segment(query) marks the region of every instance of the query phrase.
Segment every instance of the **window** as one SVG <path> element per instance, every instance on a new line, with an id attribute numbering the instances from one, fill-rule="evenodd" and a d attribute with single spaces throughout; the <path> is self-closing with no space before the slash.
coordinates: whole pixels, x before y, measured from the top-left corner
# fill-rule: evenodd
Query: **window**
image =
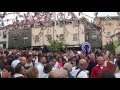
<path id="1" fill-rule="evenodd" d="M 28 37 L 24 37 L 23 39 L 25 44 L 26 43 L 28 42 Z"/>
<path id="2" fill-rule="evenodd" d="M 64 41 L 65 39 L 65 35 L 64 34 L 60 34 L 59 39 L 59 40 Z"/>
<path id="3" fill-rule="evenodd" d="M 35 26 L 35 28 L 40 28 L 40 23 L 36 23 Z"/>
<path id="4" fill-rule="evenodd" d="M 17 42 L 17 37 L 14 37 L 13 39 L 13 43 L 16 44 Z"/>
<path id="5" fill-rule="evenodd" d="M 73 27 L 74 27 L 78 26 L 78 22 L 76 21 L 72 21 L 72 23 Z"/>
<path id="6" fill-rule="evenodd" d="M 23 35 L 26 36 L 27 36 L 28 30 L 23 30 Z"/>
<path id="7" fill-rule="evenodd" d="M 111 32 L 107 32 L 107 36 L 110 37 L 111 36 Z"/>
<path id="8" fill-rule="evenodd" d="M 74 34 L 73 35 L 73 41 L 77 41 L 78 39 L 78 34 L 76 33 Z"/>
<path id="9" fill-rule="evenodd" d="M 59 27 L 63 27 L 64 25 L 64 21 L 59 21 Z"/>
<path id="10" fill-rule="evenodd" d="M 97 40 L 97 35 L 93 34 L 92 36 L 93 42 L 96 42 Z"/>
<path id="11" fill-rule="evenodd" d="M 7 36 L 7 32 L 5 30 L 3 33 L 3 38 L 6 38 Z"/>
<path id="12" fill-rule="evenodd" d="M 6 44 L 3 44 L 3 48 L 6 48 Z"/>
<path id="13" fill-rule="evenodd" d="M 50 40 L 52 40 L 52 35 L 46 35 L 47 39 L 47 41 Z"/>
<path id="14" fill-rule="evenodd" d="M 39 35 L 35 35 L 35 42 L 38 42 L 40 38 L 39 39 Z"/>

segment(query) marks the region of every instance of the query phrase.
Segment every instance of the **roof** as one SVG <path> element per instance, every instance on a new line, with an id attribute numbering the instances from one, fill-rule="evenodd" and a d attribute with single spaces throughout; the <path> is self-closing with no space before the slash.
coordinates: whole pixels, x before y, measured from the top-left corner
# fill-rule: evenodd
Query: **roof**
<path id="1" fill-rule="evenodd" d="M 117 36 L 115 35 L 120 35 L 120 32 L 117 33 L 111 36 L 112 37 Z"/>
<path id="2" fill-rule="evenodd" d="M 115 19 L 120 19 L 120 16 L 100 16 L 102 17 L 98 17 L 96 18 L 103 19 L 104 19 L 108 17 L 108 18 Z"/>

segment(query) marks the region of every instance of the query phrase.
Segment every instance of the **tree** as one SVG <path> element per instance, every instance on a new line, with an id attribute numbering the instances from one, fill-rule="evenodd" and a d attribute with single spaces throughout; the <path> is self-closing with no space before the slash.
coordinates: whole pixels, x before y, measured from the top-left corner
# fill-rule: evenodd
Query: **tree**
<path id="1" fill-rule="evenodd" d="M 47 35 L 47 39 L 50 44 L 50 47 L 49 47 L 52 52 L 60 52 L 64 50 L 64 43 L 62 41 L 56 40 L 52 40 L 52 39 L 51 35 Z"/>
<path id="2" fill-rule="evenodd" d="M 111 53 L 115 53 L 115 49 L 118 45 L 118 42 L 116 41 L 112 41 L 108 43 L 104 46 L 105 48 L 105 50 L 107 50 L 111 52 Z"/>

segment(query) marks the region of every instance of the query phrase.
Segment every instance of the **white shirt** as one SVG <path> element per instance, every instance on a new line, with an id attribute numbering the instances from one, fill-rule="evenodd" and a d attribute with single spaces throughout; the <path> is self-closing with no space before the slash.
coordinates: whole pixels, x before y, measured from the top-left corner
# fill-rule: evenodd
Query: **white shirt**
<path id="1" fill-rule="evenodd" d="M 115 57 L 114 62 L 115 65 L 117 60 L 117 59 Z"/>
<path id="2" fill-rule="evenodd" d="M 89 75 L 89 71 L 85 70 L 82 71 L 78 74 L 77 78 L 89 78 L 88 73 Z"/>
<path id="3" fill-rule="evenodd" d="M 44 72 L 43 73 L 44 65 L 39 62 L 38 62 L 36 66 L 35 66 L 38 70 L 38 78 L 43 78 Z"/>
<path id="4" fill-rule="evenodd" d="M 38 63 L 38 56 L 35 60 L 34 65 L 35 63 L 35 68 Z"/>
<path id="5" fill-rule="evenodd" d="M 26 63 L 25 66 L 26 67 L 33 67 L 33 63 L 31 61 L 30 63 Z"/>
<path id="6" fill-rule="evenodd" d="M 14 74 L 14 78 L 23 77 L 25 77 L 21 74 L 18 73 Z"/>
<path id="7" fill-rule="evenodd" d="M 115 78 L 120 78 L 120 70 L 119 72 L 115 74 Z"/>
<path id="8" fill-rule="evenodd" d="M 21 62 L 17 59 L 18 60 L 14 60 L 11 65 L 11 67 L 15 68 L 16 67 L 18 63 L 19 63 Z"/>
<path id="9" fill-rule="evenodd" d="M 54 68 L 59 68 L 59 63 L 57 61 L 56 64 L 55 63 Z"/>
<path id="10" fill-rule="evenodd" d="M 43 74 L 43 78 L 48 78 L 48 75 L 50 74 L 44 73 Z"/>
<path id="11" fill-rule="evenodd" d="M 70 72 L 73 77 L 76 77 L 76 75 L 80 69 L 74 69 L 77 67 L 73 67 L 71 72 Z"/>

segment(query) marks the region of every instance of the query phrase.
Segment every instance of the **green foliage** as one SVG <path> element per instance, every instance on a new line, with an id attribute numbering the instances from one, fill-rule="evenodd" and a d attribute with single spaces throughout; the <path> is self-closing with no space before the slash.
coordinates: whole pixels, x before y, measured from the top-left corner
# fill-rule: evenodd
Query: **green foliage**
<path id="1" fill-rule="evenodd" d="M 115 52 L 115 48 L 118 46 L 118 42 L 116 41 L 112 41 L 108 43 L 104 46 L 105 48 L 105 50 L 107 50 L 113 53 Z"/>
<path id="2" fill-rule="evenodd" d="M 23 50 L 24 46 L 24 44 L 19 44 L 21 43 L 17 44 L 16 48 L 19 50 Z"/>
<path id="3" fill-rule="evenodd" d="M 50 47 L 49 47 L 52 52 L 59 52 L 63 50 L 64 48 L 64 43 L 61 41 L 56 40 L 52 40 L 52 39 L 51 35 L 47 35 L 47 39 L 50 44 Z"/>

